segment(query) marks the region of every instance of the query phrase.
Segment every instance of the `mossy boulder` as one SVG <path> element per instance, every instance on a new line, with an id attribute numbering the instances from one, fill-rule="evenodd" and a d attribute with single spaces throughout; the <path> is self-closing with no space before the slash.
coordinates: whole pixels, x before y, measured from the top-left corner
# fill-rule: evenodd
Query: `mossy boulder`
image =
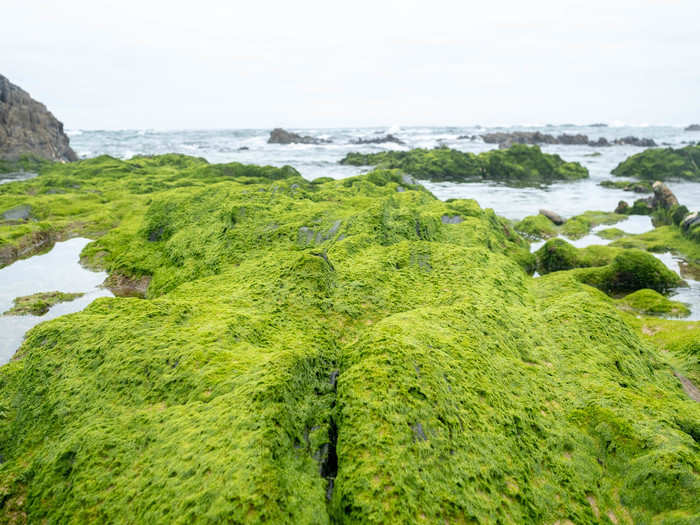
<path id="1" fill-rule="evenodd" d="M 563 239 L 559 238 L 549 239 L 535 254 L 537 265 L 537 271 L 541 274 L 545 274 L 558 271 L 607 265 L 620 253 L 620 249 L 612 248 L 606 246 L 594 245 L 580 249 L 575 247 Z"/>
<path id="2" fill-rule="evenodd" d="M 684 281 L 674 272 L 668 269 L 659 259 L 644 251 L 631 249 L 623 251 L 616 256 L 609 265 L 603 267 L 580 270 L 579 276 L 582 282 L 596 287 L 609 294 L 628 293 L 647 288 L 663 294 L 668 293 L 673 289 L 684 285 Z"/>
<path id="3" fill-rule="evenodd" d="M 608 228 L 595 232 L 597 236 L 603 239 L 610 240 L 614 240 L 625 236 L 626 234 L 624 231 L 618 228 Z"/>
<path id="4" fill-rule="evenodd" d="M 680 179 L 695 181 L 700 181 L 700 145 L 691 145 L 679 149 L 667 148 L 660 148 L 648 149 L 640 153 L 631 156 L 617 166 L 612 172 L 615 176 L 633 177 L 650 181 Z"/>
<path id="5" fill-rule="evenodd" d="M 439 181 L 465 182 L 479 180 L 490 180 L 519 185 L 544 184 L 564 180 L 576 180 L 588 177 L 588 169 L 575 162 L 566 162 L 556 155 L 542 153 L 538 146 L 529 146 L 516 144 L 507 149 L 491 150 L 477 155 L 447 148 L 423 149 L 413 149 L 409 151 L 389 151 L 369 154 L 349 153 L 340 162 L 341 164 L 359 166 L 377 166 L 385 168 L 398 169 L 424 180 Z"/>
<path id="6" fill-rule="evenodd" d="M 547 239 L 556 236 L 558 233 L 558 228 L 554 225 L 552 221 L 543 215 L 539 214 L 532 216 L 528 216 L 515 224 L 516 231 L 528 239 L 533 240 Z"/>
<path id="7" fill-rule="evenodd" d="M 628 309 L 636 313 L 647 315 L 660 315 L 672 317 L 687 317 L 690 313 L 688 307 L 684 304 L 680 302 L 670 300 L 656 291 L 648 289 L 641 289 L 626 296 L 618 301 L 620 305 L 623 309 Z"/>

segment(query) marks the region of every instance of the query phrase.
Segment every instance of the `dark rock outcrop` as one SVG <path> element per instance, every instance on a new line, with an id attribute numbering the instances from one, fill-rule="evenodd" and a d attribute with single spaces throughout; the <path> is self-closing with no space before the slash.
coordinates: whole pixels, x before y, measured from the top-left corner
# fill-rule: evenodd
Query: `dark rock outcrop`
<path id="1" fill-rule="evenodd" d="M 47 109 L 44 105 L 34 100 L 29 94 L 0 74 L 0 158 L 10 160 L 17 160 L 24 155 L 28 155 L 54 161 L 76 161 L 78 157 L 69 145 L 69 138 L 64 132 L 62 123 L 57 120 Z"/>
<path id="2" fill-rule="evenodd" d="M 684 131 L 700 131 L 700 124 L 692 124 L 687 127 L 686 127 Z"/>
<path id="3" fill-rule="evenodd" d="M 594 140 L 583 134 L 574 134 L 576 135 L 562 134 L 556 136 L 535 131 L 536 132 L 499 132 L 489 133 L 481 135 L 484 142 L 502 145 L 508 147 L 513 144 L 549 144 L 572 145 L 585 145 L 595 147 L 604 147 L 612 145 L 632 145 L 642 147 L 655 147 L 656 143 L 652 139 L 630 136 L 613 140 L 612 142 L 603 137 Z"/>
<path id="4" fill-rule="evenodd" d="M 289 132 L 281 128 L 276 128 L 271 131 L 268 141 L 269 144 L 281 144 L 285 145 L 294 143 L 307 144 L 330 144 L 332 141 L 309 136 L 303 136 L 293 132 Z"/>
<path id="5" fill-rule="evenodd" d="M 562 225 L 565 221 L 560 215 L 550 210 L 544 209 L 540 209 L 539 214 L 544 216 L 548 218 L 553 223 L 557 225 Z"/>
<path id="6" fill-rule="evenodd" d="M 350 141 L 353 144 L 359 145 L 368 144 L 394 143 L 403 145 L 405 143 L 397 137 L 392 134 L 387 134 L 386 136 L 373 138 L 361 138 Z"/>

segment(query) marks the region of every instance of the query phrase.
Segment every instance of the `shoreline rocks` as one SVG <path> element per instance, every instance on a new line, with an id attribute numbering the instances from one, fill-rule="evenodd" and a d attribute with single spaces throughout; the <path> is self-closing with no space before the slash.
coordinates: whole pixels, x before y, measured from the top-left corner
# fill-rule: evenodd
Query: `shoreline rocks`
<path id="1" fill-rule="evenodd" d="M 700 124 L 692 124 L 690 125 L 684 129 L 684 131 L 688 131 L 695 132 L 700 131 Z"/>
<path id="2" fill-rule="evenodd" d="M 544 209 L 540 209 L 539 214 L 544 216 L 556 225 L 560 225 L 564 224 L 565 220 L 557 213 L 550 210 Z"/>
<path id="3" fill-rule="evenodd" d="M 268 144 L 280 144 L 284 145 L 296 143 L 299 144 L 312 144 L 314 145 L 329 144 L 333 141 L 309 136 L 305 136 L 292 132 L 287 131 L 281 128 L 276 128 L 271 131 L 268 141 Z"/>
<path id="4" fill-rule="evenodd" d="M 77 154 L 70 148 L 68 136 L 64 132 L 63 124 L 54 117 L 43 104 L 33 99 L 28 93 L 12 83 L 5 77 L 0 74 L 0 159 L 12 161 L 19 161 L 22 157 L 31 156 L 53 161 L 66 162 L 79 160 Z"/>

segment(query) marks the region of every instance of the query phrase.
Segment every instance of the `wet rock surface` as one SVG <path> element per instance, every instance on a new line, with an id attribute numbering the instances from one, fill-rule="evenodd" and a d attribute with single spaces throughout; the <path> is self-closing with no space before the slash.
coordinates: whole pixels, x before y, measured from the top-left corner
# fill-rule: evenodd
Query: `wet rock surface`
<path id="1" fill-rule="evenodd" d="M 594 147 L 604 147 L 614 145 L 632 145 L 642 147 L 654 147 L 657 145 L 653 139 L 631 136 L 610 140 L 603 137 L 596 139 L 592 139 L 584 134 L 561 134 L 557 136 L 536 131 L 534 132 L 499 132 L 489 133 L 481 135 L 482 139 L 487 143 L 503 145 L 504 147 L 508 147 L 513 144 L 528 144 L 533 145 L 548 144 L 571 145 L 586 145 Z"/>

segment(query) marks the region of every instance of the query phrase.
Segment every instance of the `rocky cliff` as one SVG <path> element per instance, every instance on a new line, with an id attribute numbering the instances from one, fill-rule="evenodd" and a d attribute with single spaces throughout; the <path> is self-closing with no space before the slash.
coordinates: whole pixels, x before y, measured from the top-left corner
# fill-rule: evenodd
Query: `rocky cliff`
<path id="1" fill-rule="evenodd" d="M 72 161 L 77 160 L 77 156 L 69 145 L 69 139 L 63 129 L 63 124 L 56 119 L 47 109 L 44 105 L 33 99 L 29 94 L 0 74 L 0 159 L 16 160 L 23 155 L 28 154 L 55 161 Z"/>

